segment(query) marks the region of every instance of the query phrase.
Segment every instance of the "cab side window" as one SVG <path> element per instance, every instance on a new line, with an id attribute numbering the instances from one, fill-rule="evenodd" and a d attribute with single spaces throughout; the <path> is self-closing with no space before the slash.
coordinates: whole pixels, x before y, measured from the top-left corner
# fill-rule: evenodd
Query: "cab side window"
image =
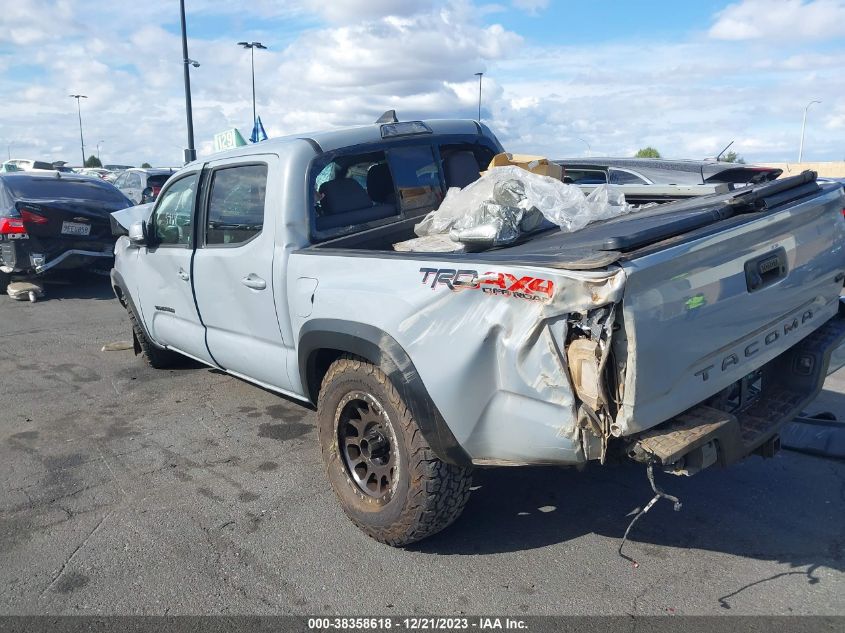
<path id="1" fill-rule="evenodd" d="M 160 198 L 152 219 L 152 223 L 156 238 L 156 243 L 160 245 L 167 245 L 190 246 L 192 242 L 194 202 L 198 179 L 198 174 L 192 174 L 174 182 L 163 194 Z"/>
<path id="2" fill-rule="evenodd" d="M 210 245 L 235 245 L 244 243 L 252 239 L 263 230 L 267 177 L 267 165 L 244 165 L 219 169 L 213 172 L 208 207 L 205 244 Z"/>

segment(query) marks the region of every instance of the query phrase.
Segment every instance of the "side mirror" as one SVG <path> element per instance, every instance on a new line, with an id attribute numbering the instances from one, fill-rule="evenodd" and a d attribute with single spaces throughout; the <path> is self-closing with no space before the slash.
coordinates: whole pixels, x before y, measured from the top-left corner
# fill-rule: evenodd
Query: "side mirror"
<path id="1" fill-rule="evenodd" d="M 145 221 L 137 221 L 130 225 L 128 232 L 128 236 L 130 243 L 134 246 L 143 246 L 147 244 L 147 226 Z"/>
<path id="2" fill-rule="evenodd" d="M 146 187 L 142 193 L 141 200 L 141 204 L 149 203 L 153 201 L 153 191 L 151 187 Z"/>

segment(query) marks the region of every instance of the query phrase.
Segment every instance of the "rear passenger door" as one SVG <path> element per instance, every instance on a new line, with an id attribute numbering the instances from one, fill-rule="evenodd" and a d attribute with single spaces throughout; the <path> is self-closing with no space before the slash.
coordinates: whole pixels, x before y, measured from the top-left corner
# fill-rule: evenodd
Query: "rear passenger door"
<path id="1" fill-rule="evenodd" d="M 280 220 L 282 180 L 277 157 L 268 154 L 214 162 L 208 165 L 198 246 L 194 262 L 194 283 L 196 299 L 206 330 L 208 348 L 216 363 L 231 373 L 243 376 L 277 390 L 288 391 L 290 387 L 286 366 L 291 347 L 283 340 L 277 316 L 273 290 L 275 277 L 283 276 L 282 264 L 274 265 L 276 223 Z"/>

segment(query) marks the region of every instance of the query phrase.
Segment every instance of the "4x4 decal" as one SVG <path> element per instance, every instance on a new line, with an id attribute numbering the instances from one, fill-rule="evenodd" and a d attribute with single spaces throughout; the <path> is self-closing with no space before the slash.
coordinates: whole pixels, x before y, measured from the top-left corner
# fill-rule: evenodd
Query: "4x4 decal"
<path id="1" fill-rule="evenodd" d="M 546 279 L 524 276 L 518 277 L 508 273 L 490 271 L 479 274 L 477 270 L 461 269 L 449 269 L 421 268 L 419 272 L 423 273 L 422 283 L 428 285 L 433 289 L 444 286 L 453 291 L 471 289 L 480 290 L 487 294 L 512 297 L 534 301 L 545 301 L 551 299 L 554 293 L 554 281 Z"/>

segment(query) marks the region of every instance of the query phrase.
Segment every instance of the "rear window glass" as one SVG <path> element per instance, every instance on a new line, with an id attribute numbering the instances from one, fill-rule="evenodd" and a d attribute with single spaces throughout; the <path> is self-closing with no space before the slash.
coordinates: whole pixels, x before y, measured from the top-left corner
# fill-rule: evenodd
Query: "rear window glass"
<path id="1" fill-rule="evenodd" d="M 313 185 L 315 200 L 315 228 L 319 231 L 327 231 L 385 220 L 398 215 L 394 184 L 384 151 L 330 157 L 315 166 L 316 172 Z"/>
<path id="2" fill-rule="evenodd" d="M 161 187 L 167 180 L 171 176 L 167 175 L 154 175 L 147 178 L 147 185 L 153 187 Z"/>
<path id="3" fill-rule="evenodd" d="M 607 176 L 605 171 L 576 168 L 564 167 L 563 176 L 564 182 L 578 184 L 600 184 L 607 183 Z"/>
<path id="4" fill-rule="evenodd" d="M 122 204 L 126 203 L 125 197 L 109 183 L 89 178 L 75 180 L 44 177 L 13 176 L 5 179 L 5 183 L 15 198 L 24 199 L 77 199 L 92 200 Z"/>
<path id="5" fill-rule="evenodd" d="M 402 210 L 408 210 L 426 207 L 430 209 L 437 207 L 442 200 L 442 189 L 438 165 L 430 146 L 410 146 L 387 150 L 387 157 L 389 168 L 398 196 L 398 201 Z"/>
<path id="6" fill-rule="evenodd" d="M 610 169 L 610 182 L 613 184 L 648 184 L 645 180 L 630 172 L 620 170 Z"/>

